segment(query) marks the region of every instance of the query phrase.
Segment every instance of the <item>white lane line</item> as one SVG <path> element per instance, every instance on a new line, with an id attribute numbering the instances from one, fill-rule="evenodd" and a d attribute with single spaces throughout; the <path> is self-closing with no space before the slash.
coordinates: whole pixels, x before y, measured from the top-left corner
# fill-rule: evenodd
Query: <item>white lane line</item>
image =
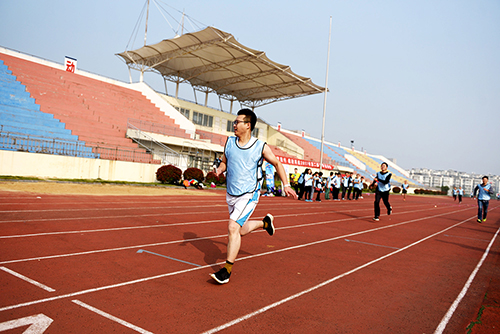
<path id="1" fill-rule="evenodd" d="M 82 208 L 70 208 L 38 209 L 29 209 L 7 210 L 0 210 L 0 213 L 33 213 L 56 212 L 64 212 L 87 211 L 109 211 L 132 210 L 162 210 L 181 209 L 185 209 L 186 207 L 184 204 L 179 206 L 137 206 L 115 207 L 104 207 Z M 200 208 L 227 207 L 227 203 L 221 202 L 220 204 L 200 205 L 197 204 L 196 207 Z M 287 203 L 285 204 L 281 204 L 280 207 L 284 207 L 288 206 L 292 207 L 296 207 L 296 204 Z M 276 205 L 273 203 L 261 203 L 261 206 L 270 206 L 274 207 Z M 169 204 L 173 204 L 170 201 Z"/>
<path id="2" fill-rule="evenodd" d="M 365 242 L 355 240 L 345 239 L 346 242 L 351 242 L 363 244 L 373 246 L 387 248 L 395 249 L 399 249 L 401 248 L 389 246 L 377 244 Z"/>
<path id="3" fill-rule="evenodd" d="M 227 217 L 223 219 L 204 221 L 199 221 L 180 223 L 163 224 L 134 226 L 87 230 L 79 230 L 52 232 L 47 232 L 27 234 L 9 235 L 0 236 L 0 239 L 5 239 L 29 237 L 33 237 L 53 235 L 74 234 L 90 233 L 115 231 L 136 229 L 166 227 L 174 226 L 193 225 L 227 221 Z M 294 216 L 298 216 L 320 214 L 324 214 L 325 212 L 309 212 L 307 213 L 290 214 L 280 215 L 274 215 L 275 218 L 280 218 Z M 371 216 L 365 216 L 363 217 L 347 218 L 336 220 L 337 221 L 353 220 L 360 219 L 371 218 Z M 427 209 L 422 210 L 418 210 L 395 213 L 394 215 L 411 213 L 423 211 L 427 211 Z M 361 211 L 372 210 L 372 208 L 356 210 L 353 211 Z M 203 215 L 212 213 L 214 212 L 204 212 Z M 176 213 L 176 215 L 180 215 L 183 213 Z M 94 219 L 99 218 L 103 218 L 101 217 L 94 217 Z M 122 218 L 119 216 L 114 216 L 117 218 Z M 343 212 L 335 212 L 339 214 Z M 85 219 L 90 219 L 87 216 Z M 281 228 L 287 228 L 286 226 Z M 309 224 L 314 225 L 315 223 Z"/>
<path id="4" fill-rule="evenodd" d="M 120 247 L 105 249 L 81 252 L 37 257 L 12 260 L 1 261 L 0 264 L 6 264 L 41 260 L 59 258 L 76 256 L 94 254 L 115 251 L 119 251 L 140 248 L 159 246 L 184 242 L 227 237 L 227 233 L 222 235 L 219 235 L 203 237 L 191 239 L 186 239 L 155 243 Z M 314 226 L 315 225 L 321 225 L 344 221 L 355 220 L 366 218 L 371 218 L 371 216 L 364 217 L 358 217 L 341 219 L 312 223 L 308 223 L 299 225 L 295 225 L 279 228 L 276 230 L 297 228 Z M 466 210 L 464 209 L 455 211 L 443 213 L 433 216 L 428 216 L 421 218 L 387 226 L 387 227 L 391 227 L 418 221 L 450 214 Z M 264 232 L 264 229 L 259 231 L 254 231 L 254 233 Z M 351 235 L 357 235 L 356 233 Z"/>
<path id="5" fill-rule="evenodd" d="M 131 226 L 127 227 L 107 228 L 103 229 L 81 230 L 64 231 L 56 232 L 48 232 L 29 234 L 14 235 L 0 236 L 0 239 L 20 238 L 27 237 L 33 237 L 53 235 L 72 234 L 92 233 L 99 232 L 105 232 L 125 230 L 138 229 L 154 228 L 176 226 L 180 226 L 202 224 L 227 221 L 227 219 L 218 219 L 220 220 L 199 221 L 180 223 L 163 224 L 151 225 Z"/>
<path id="6" fill-rule="evenodd" d="M 215 333 L 249 319 L 264 312 L 309 293 L 340 279 L 378 262 L 397 254 L 425 241 L 466 222 L 474 218 L 472 217 L 467 219 L 442 230 L 417 241 L 409 245 L 359 266 L 351 270 L 321 283 L 315 286 L 290 296 L 272 304 L 266 306 L 260 309 L 241 317 L 209 330 L 201 334 L 210 334 Z"/>
<path id="7" fill-rule="evenodd" d="M 450 235 L 444 234 L 444 236 L 449 237 L 464 239 L 479 241 L 489 242 L 489 240 L 483 239 L 473 238 L 460 236 L 454 235 Z"/>
<path id="8" fill-rule="evenodd" d="M 153 333 L 143 329 L 130 323 L 123 320 L 103 311 L 89 305 L 78 300 L 72 300 L 72 302 L 80 306 L 98 314 L 108 319 L 118 323 L 135 331 L 144 334 L 153 334 Z"/>
<path id="9" fill-rule="evenodd" d="M 49 287 L 34 280 L 16 272 L 12 270 L 2 266 L 0 269 L 27 282 L 32 284 L 49 292 L 55 292 L 56 290 Z"/>
<path id="10" fill-rule="evenodd" d="M 86 220 L 109 219 L 135 218 L 140 217 L 170 216 L 179 215 L 202 215 L 214 213 L 220 213 L 222 212 L 227 213 L 227 209 L 222 211 L 212 211 L 196 212 L 188 213 L 184 212 L 162 213 L 140 214 L 119 215 L 103 216 L 70 217 L 52 218 L 19 219 L 15 220 L 7 220 L 1 221 L 0 219 L 0 224 L 11 223 L 41 222 L 52 221 L 63 221 Z M 291 214 L 286 216 L 310 215 L 317 214 L 322 214 L 330 212 L 335 213 L 349 213 L 368 210 L 373 210 L 373 208 L 363 208 L 354 210 L 338 211 L 334 211 L 310 212 L 310 208 L 305 207 L 298 207 L 298 209 L 306 209 L 309 211 L 302 214 Z M 266 204 L 260 204 L 258 210 L 265 211 L 264 206 L 270 206 Z M 273 210 L 277 208 L 276 205 L 272 205 Z M 278 209 L 283 209 L 283 206 L 279 206 Z M 423 209 L 418 211 L 424 211 Z M 418 207 L 423 205 L 419 205 Z"/>
<path id="11" fill-rule="evenodd" d="M 85 294 L 135 284 L 166 277 L 186 273 L 192 271 L 211 267 L 214 265 L 219 265 L 225 263 L 224 261 L 218 263 L 197 267 L 187 269 L 158 275 L 134 280 L 115 284 L 76 292 L 68 294 L 23 303 L 0 308 L 0 312 L 3 311 L 32 305 L 66 298 Z M 402 225 L 412 222 L 420 221 L 425 219 L 437 217 L 438 216 L 432 216 L 417 219 L 406 222 L 384 226 L 372 229 L 335 237 L 312 242 L 271 251 L 258 254 L 251 255 L 244 257 L 238 258 L 239 261 L 270 255 L 291 250 L 302 248 L 328 242 L 352 236 L 364 234 Z M 204 238 L 199 238 L 197 239 L 192 239 L 190 240 L 206 239 Z M 227 237 L 227 235 L 222 235 L 223 237 Z"/>
<path id="12" fill-rule="evenodd" d="M 89 211 L 109 211 L 132 210 L 160 210 L 181 209 L 185 209 L 187 206 L 164 206 L 160 207 L 121 207 L 99 208 L 75 208 L 67 209 L 69 208 L 61 209 L 38 209 L 16 210 L 6 210 L 0 211 L 0 213 L 33 213 L 56 212 L 66 212 Z M 226 204 L 214 204 L 210 205 L 197 205 L 196 208 L 226 207 L 228 205 Z"/>
<path id="13" fill-rule="evenodd" d="M 440 323 L 436 329 L 434 333 L 437 334 L 441 334 L 444 330 L 457 308 L 459 304 L 466 294 L 472 283 L 477 273 L 482 265 L 488 254 L 490 249 L 494 242 L 498 234 L 499 234 L 500 228 L 499 228 L 491 240 L 481 259 L 480 260 L 461 291 L 442 319 Z"/>

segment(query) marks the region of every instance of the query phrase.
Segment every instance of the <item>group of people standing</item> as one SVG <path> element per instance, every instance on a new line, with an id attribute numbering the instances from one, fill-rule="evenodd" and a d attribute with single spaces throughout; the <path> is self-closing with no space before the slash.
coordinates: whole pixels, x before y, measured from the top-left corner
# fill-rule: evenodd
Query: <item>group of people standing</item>
<path id="1" fill-rule="evenodd" d="M 299 169 L 295 168 L 295 173 L 291 175 L 290 181 L 298 194 L 298 201 L 304 197 L 306 202 L 312 202 L 314 192 L 317 192 L 316 201 L 321 201 L 320 193 L 325 192 L 325 199 L 329 200 L 331 192 L 333 200 L 357 200 L 362 197 L 362 191 L 364 187 L 364 177 L 358 174 L 354 175 L 348 172 L 343 176 L 339 173 L 330 172 L 330 176 L 323 182 L 322 172 L 318 172 L 312 173 L 312 170 L 308 168 L 301 174 L 297 173 Z M 390 182 L 392 174 L 388 170 L 388 164 L 384 162 L 381 165 L 381 169 L 376 175 L 370 187 L 375 189 L 374 216 L 373 221 L 379 221 L 380 213 L 380 201 L 382 200 L 387 210 L 389 216 L 392 212 L 392 208 L 389 202 L 389 194 L 391 187 Z M 408 187 L 407 182 L 404 188 L 404 195 Z"/>
<path id="2" fill-rule="evenodd" d="M 316 193 L 316 201 L 321 201 L 321 193 L 325 192 L 325 200 L 330 200 L 330 193 L 333 200 L 357 200 L 362 197 L 362 192 L 364 185 L 364 177 L 358 174 L 354 175 L 348 172 L 344 175 L 339 172 L 335 173 L 331 171 L 329 176 L 323 181 L 323 172 L 317 172 L 313 173 L 311 169 L 307 168 L 300 175 L 297 168 L 294 169 L 295 173 L 291 175 L 290 180 L 298 195 L 298 200 L 302 200 L 303 196 L 306 202 L 312 202 L 314 197 L 314 193 Z"/>

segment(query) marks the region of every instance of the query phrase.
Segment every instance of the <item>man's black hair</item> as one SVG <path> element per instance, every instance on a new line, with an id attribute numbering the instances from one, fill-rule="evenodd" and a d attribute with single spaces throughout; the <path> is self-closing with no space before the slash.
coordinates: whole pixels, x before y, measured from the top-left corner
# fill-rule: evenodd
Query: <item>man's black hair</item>
<path id="1" fill-rule="evenodd" d="M 483 176 L 483 178 L 489 179 L 488 176 Z"/>
<path id="2" fill-rule="evenodd" d="M 250 122 L 251 126 L 251 130 L 253 131 L 255 127 L 257 121 L 257 117 L 256 114 L 250 109 L 246 108 L 238 111 L 237 115 L 243 115 L 245 116 L 245 120 L 246 122 Z"/>

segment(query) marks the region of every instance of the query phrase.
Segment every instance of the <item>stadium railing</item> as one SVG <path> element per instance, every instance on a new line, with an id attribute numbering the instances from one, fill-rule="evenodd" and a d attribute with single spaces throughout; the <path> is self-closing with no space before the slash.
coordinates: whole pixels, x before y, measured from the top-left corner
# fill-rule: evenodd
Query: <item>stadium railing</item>
<path id="1" fill-rule="evenodd" d="M 68 141 L 37 136 L 33 136 L 15 133 L 5 132 L 0 132 L 0 149 L 4 150 L 25 152 L 50 154 L 84 158 L 101 159 L 134 162 L 161 164 L 160 160 L 154 158 L 152 154 L 146 153 L 142 150 L 116 147 L 110 147 L 102 146 L 96 143 L 86 143 L 79 141 Z"/>

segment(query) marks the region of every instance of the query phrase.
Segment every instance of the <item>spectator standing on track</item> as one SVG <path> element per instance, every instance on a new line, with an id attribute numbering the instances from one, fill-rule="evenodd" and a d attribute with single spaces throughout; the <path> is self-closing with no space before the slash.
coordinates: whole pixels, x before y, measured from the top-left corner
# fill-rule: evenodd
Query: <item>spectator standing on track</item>
<path id="1" fill-rule="evenodd" d="M 491 184 L 488 184 L 488 176 L 483 176 L 482 183 L 477 185 L 474 189 L 472 197 L 475 198 L 477 193 L 478 211 L 478 217 L 477 222 L 481 223 L 482 222 L 486 222 L 488 207 L 491 196 L 490 196 L 493 192 L 491 188 Z"/>
<path id="2" fill-rule="evenodd" d="M 452 193 L 454 201 L 456 201 L 457 197 L 457 192 L 458 192 L 456 188 L 457 187 L 454 187 Z"/>
<path id="3" fill-rule="evenodd" d="M 377 173 L 372 184 L 372 186 L 377 182 L 377 189 L 376 187 L 374 206 L 374 221 L 379 221 L 380 213 L 380 200 L 382 199 L 387 210 L 387 214 L 390 215 L 392 212 L 392 208 L 389 202 L 389 195 L 391 184 L 390 186 L 390 181 L 392 174 L 388 170 L 388 165 L 385 161 L 381 165 L 381 171 L 377 172 Z"/>
<path id="4" fill-rule="evenodd" d="M 315 189 L 316 189 L 316 185 L 318 177 L 318 172 L 314 172 L 313 175 L 313 185 L 311 193 L 311 198 L 310 196 L 311 202 L 314 197 Z"/>
<path id="5" fill-rule="evenodd" d="M 298 172 L 298 168 L 294 168 L 294 174 L 292 174 L 290 179 L 291 183 L 292 186 L 297 194 L 299 193 L 299 189 L 298 180 L 301 174 L 299 173 Z"/>
<path id="6" fill-rule="evenodd" d="M 304 178 L 307 173 L 307 170 L 309 169 L 305 169 L 300 175 L 297 182 L 299 191 L 298 194 L 298 200 L 301 200 L 303 195 L 304 195 L 305 186 L 304 181 L 305 183 L 305 179 Z"/>
<path id="7" fill-rule="evenodd" d="M 354 177 L 353 173 L 349 173 L 349 182 L 348 186 L 347 199 L 350 200 L 354 198 L 354 194 L 352 194 L 353 196 L 351 197 L 351 193 L 353 192 L 353 179 L 354 181 L 353 175 Z"/>
<path id="8" fill-rule="evenodd" d="M 353 198 L 357 201 L 360 197 L 362 193 L 363 185 L 363 177 L 358 174 L 357 174 L 354 180 L 353 181 L 354 186 L 353 187 Z"/>
<path id="9" fill-rule="evenodd" d="M 330 176 L 328 177 L 327 178 L 325 188 L 325 200 L 329 200 L 330 198 L 330 193 L 332 185 L 332 180 L 334 173 L 332 172 L 330 172 Z"/>
<path id="10" fill-rule="evenodd" d="M 402 185 L 402 192 L 403 200 L 406 201 L 406 196 L 409 186 L 409 185 L 407 180 L 404 180 L 404 183 Z"/>
<path id="11" fill-rule="evenodd" d="M 349 187 L 350 180 L 349 173 L 350 172 L 346 172 L 342 179 L 342 200 L 345 200 L 345 196 Z"/>
<path id="12" fill-rule="evenodd" d="M 332 192 L 333 192 L 332 196 L 333 200 L 337 201 L 339 200 L 339 196 L 341 185 L 341 176 L 340 172 L 337 172 L 334 179 L 333 180 L 333 185 Z"/>
<path id="13" fill-rule="evenodd" d="M 226 142 L 221 162 L 216 171 L 218 175 L 227 171 L 227 190 L 226 199 L 229 211 L 227 255 L 225 266 L 217 272 L 210 275 L 214 280 L 221 284 L 228 283 L 233 267 L 241 245 L 241 237 L 259 228 L 264 228 L 271 236 L 275 233 L 274 223 L 274 217 L 269 213 L 261 220 L 249 220 L 259 200 L 263 180 L 262 171 L 262 164 L 264 159 L 273 165 L 282 181 L 287 183 L 287 175 L 282 165 L 265 142 L 253 137 L 251 133 L 257 121 L 257 117 L 251 109 L 241 109 L 236 119 L 233 123 L 234 136 L 229 137 Z M 283 186 L 285 194 L 296 198 L 296 194 L 288 183 Z"/>
<path id="14" fill-rule="evenodd" d="M 323 192 L 324 186 L 322 178 L 323 173 L 321 172 L 319 172 L 315 181 L 315 191 L 317 192 L 316 201 L 321 202 L 320 194 Z"/>
<path id="15" fill-rule="evenodd" d="M 312 170 L 310 169 L 306 169 L 306 173 L 307 172 L 304 177 L 305 184 L 304 182 L 305 200 L 307 202 L 312 202 L 312 197 L 313 179 Z"/>
<path id="16" fill-rule="evenodd" d="M 463 187 L 459 187 L 458 192 L 458 203 L 461 204 L 462 200 L 462 199 L 464 192 L 462 188 Z"/>

